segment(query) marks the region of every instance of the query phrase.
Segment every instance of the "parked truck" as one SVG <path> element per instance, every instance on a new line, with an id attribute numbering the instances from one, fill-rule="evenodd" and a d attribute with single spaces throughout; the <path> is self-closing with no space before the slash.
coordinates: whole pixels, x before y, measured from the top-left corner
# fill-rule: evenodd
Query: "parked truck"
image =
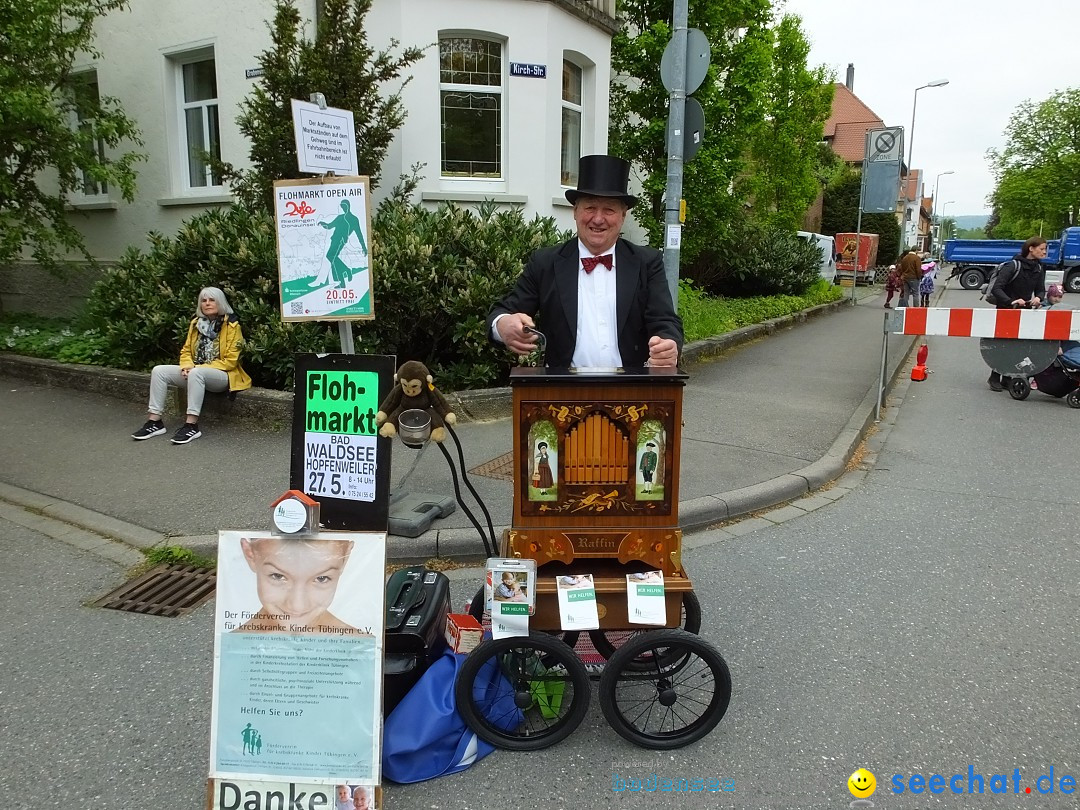
<path id="1" fill-rule="evenodd" d="M 996 266 L 1011 259 L 1019 253 L 1025 240 L 1005 240 L 951 239 L 945 241 L 943 259 L 953 264 L 951 277 L 958 276 L 961 287 L 965 289 L 978 289 L 985 283 Z M 1047 283 L 1063 283 L 1067 292 L 1080 294 L 1080 227 L 1065 228 L 1059 239 L 1047 240 L 1047 256 L 1042 262 L 1046 272 Z"/>
<path id="2" fill-rule="evenodd" d="M 837 257 L 836 268 L 839 279 L 854 277 L 857 283 L 873 284 L 876 280 L 877 268 L 878 234 L 837 233 L 834 238 Z"/>

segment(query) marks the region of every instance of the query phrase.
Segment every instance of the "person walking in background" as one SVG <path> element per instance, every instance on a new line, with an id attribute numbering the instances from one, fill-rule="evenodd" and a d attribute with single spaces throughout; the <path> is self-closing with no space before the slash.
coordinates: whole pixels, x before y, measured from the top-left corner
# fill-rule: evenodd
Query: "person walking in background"
<path id="1" fill-rule="evenodd" d="M 885 288 L 887 295 L 884 305 L 885 308 L 892 308 L 891 302 L 893 298 L 902 288 L 902 283 L 899 277 L 896 265 L 890 265 L 888 269 Z"/>
<path id="2" fill-rule="evenodd" d="M 206 390 L 218 392 L 246 390 L 252 386 L 252 380 L 240 365 L 240 355 L 243 339 L 241 328 L 222 290 L 216 287 L 206 287 L 200 291 L 195 316 L 190 323 L 187 338 L 180 352 L 179 365 L 157 365 L 152 369 L 147 420 L 131 437 L 139 442 L 166 433 L 162 419 L 168 386 L 172 385 L 187 390 L 186 420 L 170 440 L 175 444 L 186 444 L 202 436 L 198 422 Z"/>
<path id="3" fill-rule="evenodd" d="M 922 277 L 919 283 L 920 303 L 920 307 L 929 307 L 930 303 L 930 297 L 934 291 L 934 276 L 936 271 L 936 267 L 932 262 L 922 268 Z"/>
<path id="4" fill-rule="evenodd" d="M 903 288 L 900 293 L 900 306 L 915 307 L 919 305 L 919 286 L 921 278 L 921 263 L 917 254 L 911 250 L 907 250 L 902 255 L 897 265 L 897 272 Z"/>
<path id="5" fill-rule="evenodd" d="M 1038 309 L 1046 297 L 1045 272 L 1041 265 L 1041 260 L 1047 256 L 1047 240 L 1039 235 L 1025 241 L 1019 254 L 1010 262 L 1006 263 L 996 275 L 986 294 L 986 300 L 995 305 L 997 309 Z M 992 370 L 987 382 L 992 391 L 1000 391 L 1004 390 L 1000 373 Z"/>
<path id="6" fill-rule="evenodd" d="M 628 211 L 638 200 L 627 192 L 630 163 L 614 156 L 590 155 L 579 159 L 579 186 L 564 193 L 573 206 L 577 237 L 559 246 L 540 249 L 533 254 L 511 292 L 492 307 L 487 318 L 490 339 L 520 355 L 530 354 L 536 344 L 534 316 L 540 321 L 547 339 L 546 365 L 558 368 L 676 366 L 684 338 L 682 323 L 673 305 L 660 251 L 619 238 Z"/>

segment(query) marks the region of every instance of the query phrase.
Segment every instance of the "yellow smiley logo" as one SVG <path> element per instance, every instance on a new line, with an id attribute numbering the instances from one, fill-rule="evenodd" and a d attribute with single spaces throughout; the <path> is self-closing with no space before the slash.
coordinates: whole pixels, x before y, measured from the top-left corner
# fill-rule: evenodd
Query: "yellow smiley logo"
<path id="1" fill-rule="evenodd" d="M 873 774 L 865 768 L 860 768 L 849 776 L 848 783 L 848 788 L 851 794 L 857 798 L 868 798 L 875 792 L 876 786 L 876 780 Z"/>

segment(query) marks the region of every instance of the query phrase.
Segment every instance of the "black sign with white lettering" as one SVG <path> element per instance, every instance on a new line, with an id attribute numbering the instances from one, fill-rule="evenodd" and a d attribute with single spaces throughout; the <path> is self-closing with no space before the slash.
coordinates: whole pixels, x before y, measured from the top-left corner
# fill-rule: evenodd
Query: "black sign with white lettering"
<path id="1" fill-rule="evenodd" d="M 510 63 L 510 75 L 515 76 L 537 78 L 546 78 L 546 65 L 521 63 Z"/>

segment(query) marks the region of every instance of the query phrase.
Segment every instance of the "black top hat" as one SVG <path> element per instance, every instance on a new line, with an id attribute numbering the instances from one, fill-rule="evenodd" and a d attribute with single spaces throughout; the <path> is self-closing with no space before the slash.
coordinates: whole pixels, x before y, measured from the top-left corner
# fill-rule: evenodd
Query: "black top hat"
<path id="1" fill-rule="evenodd" d="M 617 157 L 605 155 L 590 155 L 581 157 L 579 161 L 579 171 L 578 188 L 567 190 L 564 194 L 569 202 L 574 203 L 582 196 L 609 197 L 620 199 L 629 207 L 633 207 L 637 201 L 636 197 L 627 193 L 628 180 L 631 164 L 627 161 Z"/>

